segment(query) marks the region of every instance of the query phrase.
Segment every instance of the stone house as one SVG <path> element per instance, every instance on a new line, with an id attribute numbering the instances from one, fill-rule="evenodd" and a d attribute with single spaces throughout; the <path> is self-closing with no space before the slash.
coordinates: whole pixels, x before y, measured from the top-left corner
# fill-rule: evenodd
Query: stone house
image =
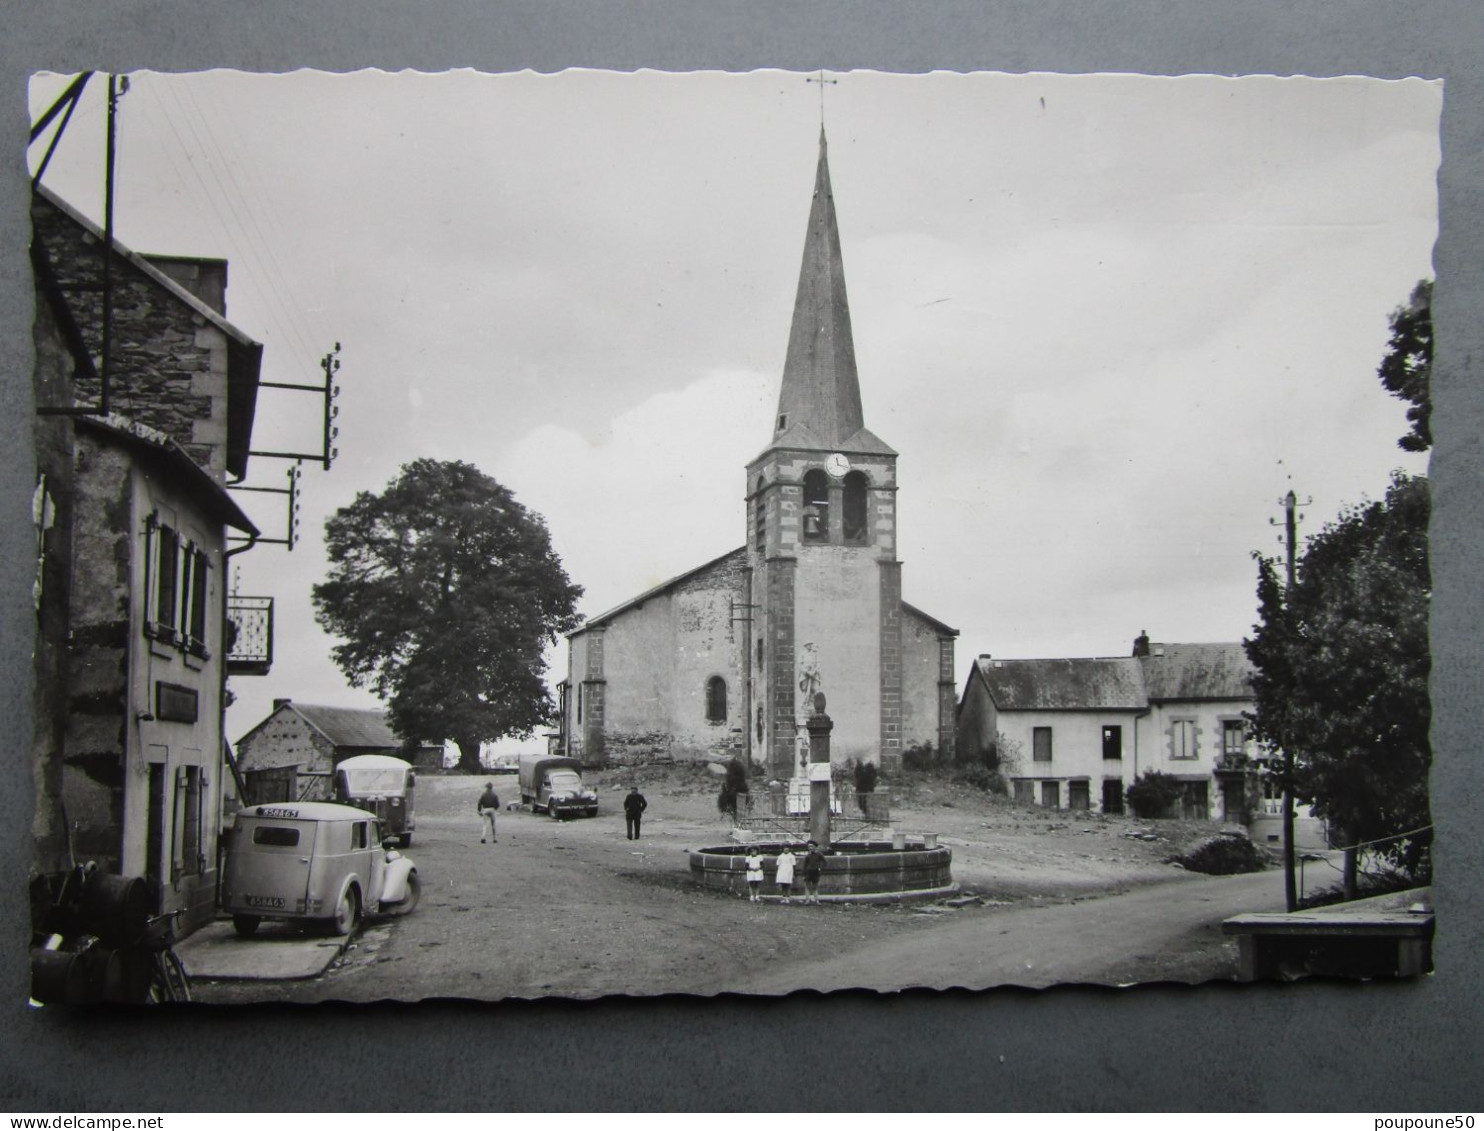
<path id="1" fill-rule="evenodd" d="M 227 478 L 245 475 L 262 348 L 224 318 L 225 261 L 142 256 L 106 239 L 95 224 L 40 186 L 32 199 L 37 476 L 33 504 L 36 552 L 33 769 L 36 797 L 34 870 L 54 874 L 77 862 L 94 861 L 105 871 L 148 878 L 161 911 L 181 910 L 184 932 L 209 919 L 215 907 L 218 817 L 223 777 L 223 697 L 230 647 L 226 614 L 229 529 L 254 538 L 257 531 L 226 490 Z"/>
<path id="2" fill-rule="evenodd" d="M 272 713 L 237 741 L 236 756 L 245 787 L 244 805 L 289 800 L 331 800 L 335 767 L 348 758 L 369 753 L 401 757 L 420 769 L 442 769 L 444 748 L 437 745 L 420 746 L 409 758 L 400 739 L 392 732 L 382 711 L 303 704 L 284 698 L 275 699 Z"/>
<path id="3" fill-rule="evenodd" d="M 904 602 L 897 548 L 897 454 L 865 427 L 839 238 L 823 132 L 775 426 L 761 453 L 743 470 L 745 544 L 588 621 L 569 636 L 567 674 L 559 689 L 559 749 L 592 765 L 614 760 L 742 758 L 764 764 L 777 776 L 792 777 L 806 753 L 803 725 L 815 692 L 824 692 L 833 723 L 832 760 L 899 764 L 903 750 L 923 743 L 950 750 L 954 739 L 956 630 Z"/>
<path id="4" fill-rule="evenodd" d="M 1264 797 L 1262 765 L 1254 750 L 1243 713 L 1252 708 L 1251 667 L 1241 643 L 1161 644 L 1140 635 L 1130 656 L 1059 659 L 998 659 L 980 655 L 966 681 L 958 708 L 958 747 L 961 755 L 976 759 L 997 741 L 1010 760 L 1006 771 L 1017 801 L 1058 809 L 1123 813 L 1125 790 L 1144 772 L 1155 769 L 1181 781 L 1180 815 L 1250 825 L 1275 804 L 1272 796 Z"/>

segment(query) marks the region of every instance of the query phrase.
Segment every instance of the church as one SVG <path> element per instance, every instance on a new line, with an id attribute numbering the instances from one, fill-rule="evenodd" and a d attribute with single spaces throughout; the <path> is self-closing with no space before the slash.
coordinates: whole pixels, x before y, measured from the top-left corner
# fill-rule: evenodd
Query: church
<path id="1" fill-rule="evenodd" d="M 560 722 L 553 746 L 584 763 L 744 759 L 788 778 L 807 755 L 805 724 L 817 692 L 823 692 L 833 725 L 831 759 L 899 766 L 904 749 L 929 745 L 939 751 L 952 749 L 955 730 L 955 630 L 904 601 L 897 549 L 897 453 L 865 426 L 824 130 L 776 418 L 771 438 L 744 471 L 746 544 L 590 619 L 569 636 L 567 676 L 558 686 Z"/>

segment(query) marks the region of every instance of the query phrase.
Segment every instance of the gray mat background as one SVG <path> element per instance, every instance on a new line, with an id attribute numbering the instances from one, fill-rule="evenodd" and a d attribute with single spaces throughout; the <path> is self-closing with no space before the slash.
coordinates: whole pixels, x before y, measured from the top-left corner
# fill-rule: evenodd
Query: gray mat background
<path id="1" fill-rule="evenodd" d="M 1478 357 L 1483 356 L 1484 7 L 1475 0 L 1129 0 L 1107 3 L 644 2 L 403 3 L 270 0 L 234 5 L 135 0 L 107 3 L 8 0 L 0 10 L 4 162 L 0 162 L 0 569 L 0 646 L 3 650 L 0 845 L 10 860 L 0 947 L 0 1108 L 48 1113 L 217 1110 L 507 1110 L 544 1108 L 762 1110 L 795 1104 L 833 1110 L 1239 1109 L 1401 1111 L 1478 1110 L 1480 1095 L 1480 784 L 1481 526 Z M 998 991 L 755 999 L 610 1001 L 194 1011 L 188 1013 L 28 1011 L 24 885 L 32 807 L 28 760 L 31 531 L 30 294 L 24 148 L 30 71 L 240 68 L 557 70 L 573 66 L 619 69 L 858 69 L 1422 76 L 1446 79 L 1436 302 L 1434 579 L 1434 815 L 1438 830 L 1436 975 L 1410 984 Z M 808 1094 L 776 1086 L 779 1064 L 795 1063 L 813 1083 Z"/>

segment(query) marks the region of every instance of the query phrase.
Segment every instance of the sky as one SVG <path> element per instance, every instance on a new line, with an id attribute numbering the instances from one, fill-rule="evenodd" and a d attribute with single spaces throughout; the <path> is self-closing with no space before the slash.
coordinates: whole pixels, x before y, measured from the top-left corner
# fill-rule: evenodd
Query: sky
<path id="1" fill-rule="evenodd" d="M 263 380 L 314 384 L 320 357 L 341 343 L 338 456 L 330 471 L 305 465 L 299 546 L 261 546 L 234 559 L 237 591 L 276 597 L 275 663 L 269 677 L 234 677 L 226 732 L 233 741 L 267 715 L 273 698 L 375 707 L 335 669 L 308 595 L 325 573 L 323 521 L 362 490 L 379 491 L 413 458 L 462 459 L 481 467 L 547 520 L 554 545 L 592 616 L 745 542 L 744 466 L 771 438 L 824 113 L 866 425 L 899 453 L 899 544 L 905 600 L 958 629 L 959 684 L 975 658 L 1125 655 L 1141 629 L 1160 641 L 1241 640 L 1256 620 L 1254 551 L 1280 555 L 1281 497 L 1292 488 L 1304 502 L 1300 532 L 1315 532 L 1348 505 L 1382 495 L 1393 469 L 1424 472 L 1427 458 L 1400 451 L 1406 411 L 1376 380 L 1391 313 L 1433 269 L 1442 84 L 1418 79 L 831 73 L 823 90 L 801 73 L 571 72 L 554 73 L 134 74 L 119 107 L 117 238 L 136 251 L 229 259 L 228 319 L 264 345 Z M 47 171 L 45 184 L 94 218 L 102 217 L 103 83 L 95 79 Z M 316 451 L 319 402 L 304 393 L 261 391 L 253 448 Z M 283 535 L 280 496 L 238 494 L 267 537 Z M 286 462 L 255 457 L 247 484 L 284 486 Z M 32 116 L 48 106 L 67 79 L 39 74 L 31 84 Z M 565 650 L 555 650 L 550 679 L 565 675 Z"/>

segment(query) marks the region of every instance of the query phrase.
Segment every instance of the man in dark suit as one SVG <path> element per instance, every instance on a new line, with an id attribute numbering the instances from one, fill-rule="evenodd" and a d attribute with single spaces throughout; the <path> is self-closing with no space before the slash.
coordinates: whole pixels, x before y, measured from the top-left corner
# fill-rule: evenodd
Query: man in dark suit
<path id="1" fill-rule="evenodd" d="M 639 840 L 642 814 L 647 807 L 647 801 L 639 791 L 636 783 L 631 788 L 623 803 L 626 822 L 626 838 L 632 840 Z"/>

